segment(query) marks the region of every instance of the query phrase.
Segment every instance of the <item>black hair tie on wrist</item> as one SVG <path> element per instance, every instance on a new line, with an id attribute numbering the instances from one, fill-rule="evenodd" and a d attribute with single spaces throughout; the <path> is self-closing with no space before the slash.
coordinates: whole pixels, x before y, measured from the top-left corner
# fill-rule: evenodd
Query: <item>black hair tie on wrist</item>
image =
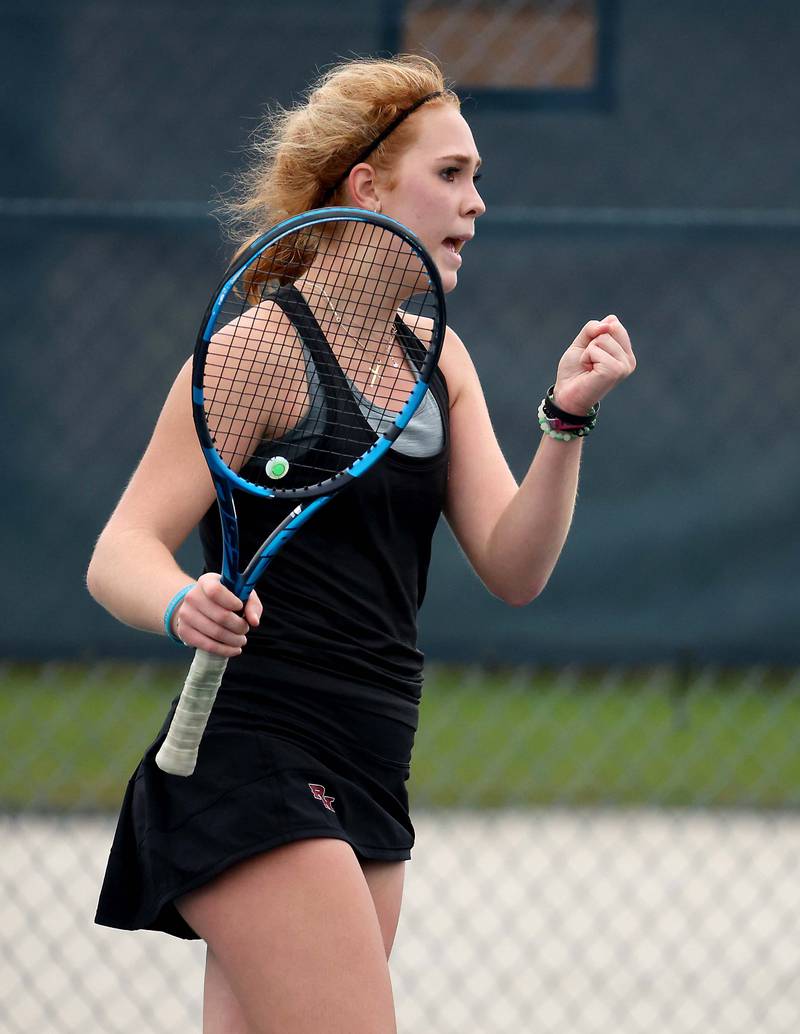
<path id="1" fill-rule="evenodd" d="M 548 390 L 543 402 L 543 409 L 545 416 L 549 419 L 554 419 L 577 428 L 594 426 L 599 408 L 599 403 L 594 404 L 588 414 L 578 415 L 566 412 L 556 405 L 554 399 L 554 384 Z"/>

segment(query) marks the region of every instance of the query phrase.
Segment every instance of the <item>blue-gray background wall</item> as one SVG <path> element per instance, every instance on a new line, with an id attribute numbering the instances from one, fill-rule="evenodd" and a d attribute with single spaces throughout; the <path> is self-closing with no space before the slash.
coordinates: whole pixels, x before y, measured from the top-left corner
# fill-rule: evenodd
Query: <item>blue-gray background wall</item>
<path id="1" fill-rule="evenodd" d="M 798 448 L 800 209 L 799 72 L 800 8 L 793 2 L 619 0 L 608 6 L 613 44 L 604 56 L 611 101 L 603 106 L 502 108 L 477 98 L 464 106 L 485 161 L 484 194 L 489 210 L 466 254 L 460 289 L 450 298 L 450 317 L 478 364 L 500 441 L 517 475 L 523 475 L 537 441 L 535 409 L 564 348 L 587 319 L 615 311 L 629 327 L 640 359 L 637 375 L 604 402 L 597 430 L 587 444 L 579 503 L 571 538 L 547 592 L 528 608 L 513 610 L 488 597 L 442 526 L 422 620 L 422 643 L 429 657 L 494 663 L 695 660 L 723 663 L 798 663 L 796 574 L 800 571 Z M 385 41 L 386 4 L 308 0 L 296 5 L 246 2 L 79 3 L 0 4 L 5 67 L 0 187 L 3 352 L 2 403 L 7 446 L 0 532 L 6 569 L 0 655 L 8 657 L 174 656 L 160 640 L 119 626 L 89 599 L 82 582 L 92 544 L 141 454 L 165 392 L 191 347 L 200 313 L 229 251 L 205 205 L 228 187 L 265 102 L 292 103 L 318 69 L 341 55 L 376 53 Z M 196 568 L 196 548 L 188 546 L 185 563 Z"/>

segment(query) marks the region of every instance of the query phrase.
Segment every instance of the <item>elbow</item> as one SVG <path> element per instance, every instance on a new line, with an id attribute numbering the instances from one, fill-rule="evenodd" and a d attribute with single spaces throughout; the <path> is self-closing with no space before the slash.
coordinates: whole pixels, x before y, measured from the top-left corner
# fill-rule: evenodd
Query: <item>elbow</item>
<path id="1" fill-rule="evenodd" d="M 104 572 L 108 569 L 108 565 L 104 562 L 103 551 L 103 541 L 102 536 L 97 543 L 90 559 L 85 578 L 86 587 L 89 593 L 95 601 L 103 605 L 104 594 L 107 580 L 104 576 Z"/>
<path id="2" fill-rule="evenodd" d="M 521 586 L 489 587 L 492 594 L 507 605 L 516 608 L 526 607 L 536 599 L 543 591 L 547 582 L 541 584 L 537 583 L 531 585 Z"/>
<path id="3" fill-rule="evenodd" d="M 500 556 L 495 556 L 491 550 L 487 550 L 479 563 L 473 562 L 473 567 L 484 585 L 494 597 L 511 607 L 520 608 L 527 606 L 540 596 L 546 587 L 554 566 L 541 559 L 521 556 L 506 549 Z"/>
<path id="4" fill-rule="evenodd" d="M 540 590 L 517 595 L 508 595 L 503 598 L 503 602 L 512 607 L 517 608 L 522 608 L 527 606 L 535 600 L 540 594 Z"/>
<path id="5" fill-rule="evenodd" d="M 94 553 L 87 569 L 85 580 L 87 590 L 94 600 L 99 602 L 100 588 L 100 578 L 97 570 L 98 566 L 95 559 Z"/>

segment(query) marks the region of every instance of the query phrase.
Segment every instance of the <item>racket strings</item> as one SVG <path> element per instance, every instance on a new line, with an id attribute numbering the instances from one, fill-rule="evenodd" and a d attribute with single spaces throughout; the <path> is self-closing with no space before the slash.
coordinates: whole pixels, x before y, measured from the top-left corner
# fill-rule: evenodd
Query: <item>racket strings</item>
<path id="1" fill-rule="evenodd" d="M 369 397 L 357 385 L 363 363 L 368 362 L 373 375 L 381 372 L 382 362 L 377 352 L 364 358 L 353 351 L 349 355 L 339 354 L 340 366 L 307 360 L 304 377 L 298 376 L 296 368 L 285 374 L 274 370 L 266 377 L 255 373 L 252 362 L 246 369 L 243 387 L 239 378 L 232 378 L 224 363 L 218 383 L 223 393 L 214 437 L 235 437 L 235 443 L 225 440 L 223 448 L 237 464 L 244 464 L 257 441 L 261 441 L 266 407 L 285 416 L 282 435 L 273 419 L 269 438 L 278 442 L 285 433 L 310 420 L 319 424 L 319 432 L 325 427 L 331 401 L 344 404 L 353 395 L 368 414 L 397 415 L 410 392 L 404 390 L 402 400 L 394 399 L 391 389 L 379 390 Z M 327 470 L 333 470 L 341 465 L 340 460 L 350 455 L 347 445 L 363 430 L 363 422 L 349 416 L 345 406 L 338 405 L 337 421 L 333 428 L 328 428 L 329 445 L 320 449 L 329 453 L 332 461 Z M 348 378 L 346 390 L 341 384 L 341 371 Z M 214 401 L 210 410 L 211 423 L 215 422 Z M 313 428 L 305 427 L 306 434 L 316 438 Z M 236 416 L 228 415 L 233 398 Z"/>
<path id="2" fill-rule="evenodd" d="M 304 228 L 301 241 L 279 240 L 280 253 L 259 255 L 259 267 L 277 273 L 260 281 L 256 298 L 252 277 L 241 292 L 230 291 L 221 308 L 206 359 L 203 387 L 208 430 L 225 464 L 238 472 L 278 456 L 295 472 L 292 482 L 318 483 L 346 469 L 378 439 L 383 428 L 398 418 L 419 380 L 419 369 L 440 313 L 420 257 L 408 243 L 391 231 L 367 223 L 343 221 L 311 241 L 309 228 Z M 316 256 L 297 285 L 305 304 L 292 305 L 288 316 L 279 293 L 287 290 L 278 272 L 281 257 L 295 253 Z"/>
<path id="3" fill-rule="evenodd" d="M 361 393 L 371 407 L 386 410 L 395 402 L 398 409 L 402 407 L 417 378 L 406 365 L 406 358 L 397 340 L 397 305 L 393 306 L 387 320 L 386 310 L 375 305 L 375 299 L 387 285 L 408 280 L 408 273 L 413 269 L 417 280 L 424 271 L 421 262 L 410 248 L 373 247 L 370 252 L 371 260 L 366 274 L 354 280 L 346 278 L 344 283 L 335 277 L 318 277 L 313 286 L 320 288 L 337 325 L 334 331 L 337 347 L 337 358 L 344 372 L 360 391 L 359 376 L 367 368 L 370 374 L 369 382 Z M 362 235 L 374 231 L 362 224 L 357 229 Z M 335 331 L 346 327 L 344 340 Z M 397 384 L 404 388 L 399 393 L 393 392 Z"/>

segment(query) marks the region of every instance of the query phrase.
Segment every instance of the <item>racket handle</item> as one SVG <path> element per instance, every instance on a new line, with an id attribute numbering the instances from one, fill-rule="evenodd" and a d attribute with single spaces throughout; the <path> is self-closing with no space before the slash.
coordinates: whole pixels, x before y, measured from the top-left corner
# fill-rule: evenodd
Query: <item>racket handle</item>
<path id="1" fill-rule="evenodd" d="M 156 763 L 161 770 L 170 774 L 186 777 L 192 774 L 195 768 L 199 748 L 228 660 L 224 657 L 197 648 L 188 673 L 166 737 L 156 756 Z"/>

